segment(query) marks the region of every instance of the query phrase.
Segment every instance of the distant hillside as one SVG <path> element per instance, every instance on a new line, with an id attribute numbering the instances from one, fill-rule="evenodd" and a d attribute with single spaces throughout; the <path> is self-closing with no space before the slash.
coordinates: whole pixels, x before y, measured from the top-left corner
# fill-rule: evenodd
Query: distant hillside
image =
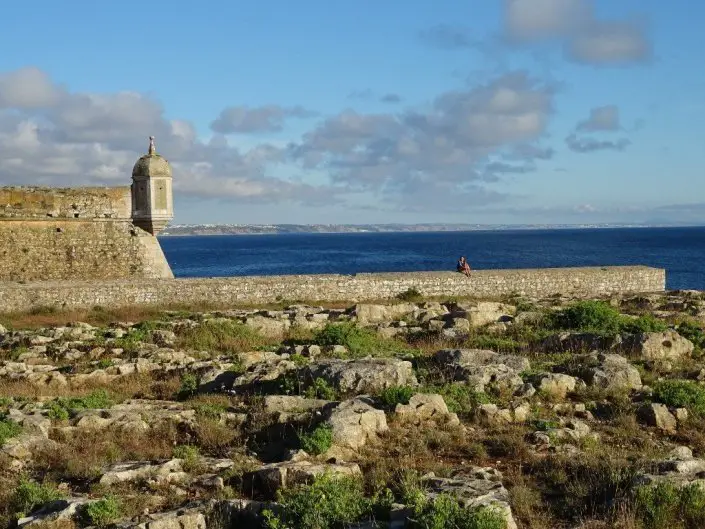
<path id="1" fill-rule="evenodd" d="M 638 224 L 536 224 L 514 225 L 507 224 L 499 225 L 471 224 L 309 224 L 278 224 L 266 225 L 244 224 L 185 224 L 169 226 L 160 234 L 164 236 L 208 235 L 284 234 L 299 233 L 362 233 L 369 232 L 373 233 L 394 232 L 436 232 L 459 231 L 535 229 L 568 229 L 646 227 L 654 227 L 650 225 Z"/>

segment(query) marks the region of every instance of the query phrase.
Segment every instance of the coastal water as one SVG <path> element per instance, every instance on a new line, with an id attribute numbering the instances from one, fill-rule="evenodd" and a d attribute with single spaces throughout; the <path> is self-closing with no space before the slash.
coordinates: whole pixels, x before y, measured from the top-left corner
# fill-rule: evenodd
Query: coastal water
<path id="1" fill-rule="evenodd" d="M 584 229 L 444 232 L 247 235 L 165 237 L 159 239 L 176 277 L 212 277 L 221 276 L 334 273 L 349 274 L 372 272 L 453 270 L 458 256 L 466 255 L 473 269 L 561 267 L 610 265 L 647 265 L 667 269 L 667 288 L 705 290 L 705 227 L 679 228 Z"/>

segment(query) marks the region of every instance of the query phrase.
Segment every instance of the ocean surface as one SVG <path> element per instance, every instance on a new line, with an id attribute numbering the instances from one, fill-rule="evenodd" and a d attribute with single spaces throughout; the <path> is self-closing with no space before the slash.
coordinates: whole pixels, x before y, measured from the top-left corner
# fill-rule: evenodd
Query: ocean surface
<path id="1" fill-rule="evenodd" d="M 667 288 L 705 290 L 705 227 L 687 228 L 647 228 L 535 230 L 416 233 L 366 233 L 198 236 L 174 236 L 159 238 L 176 277 L 212 277 L 223 276 L 334 273 L 349 274 L 372 272 L 454 270 L 459 255 L 466 255 L 473 269 L 562 267 L 610 265 L 647 265 L 667 269 Z"/>

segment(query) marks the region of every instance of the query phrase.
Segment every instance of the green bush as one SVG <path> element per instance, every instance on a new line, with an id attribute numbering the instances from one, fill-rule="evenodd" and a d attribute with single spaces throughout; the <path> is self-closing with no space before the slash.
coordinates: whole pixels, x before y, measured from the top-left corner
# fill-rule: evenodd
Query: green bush
<path id="1" fill-rule="evenodd" d="M 313 384 L 306 388 L 303 395 L 307 398 L 313 399 L 336 400 L 337 396 L 336 390 L 324 379 L 319 377 L 314 380 Z"/>
<path id="2" fill-rule="evenodd" d="M 181 383 L 180 388 L 178 392 L 178 398 L 183 399 L 187 398 L 194 395 L 198 391 L 199 381 L 197 376 L 191 373 L 184 373 L 181 377 Z"/>
<path id="3" fill-rule="evenodd" d="M 185 472 L 192 472 L 199 468 L 202 462 L 200 450 L 196 445 L 177 445 L 173 451 L 173 457 L 182 460 L 182 465 Z"/>
<path id="4" fill-rule="evenodd" d="M 319 455 L 325 453 L 332 446 L 333 438 L 332 429 L 330 425 L 322 424 L 309 433 L 303 433 L 299 435 L 299 441 L 302 449 L 308 453 L 314 455 Z"/>
<path id="5" fill-rule="evenodd" d="M 663 482 L 655 485 L 641 487 L 636 490 L 634 501 L 635 505 L 634 511 L 637 517 L 642 522 L 644 529 L 674 529 L 678 528 L 691 529 L 705 527 L 705 490 L 699 485 L 695 483 L 680 487 L 668 482 Z"/>
<path id="6" fill-rule="evenodd" d="M 350 357 L 355 358 L 367 356 L 391 356 L 395 353 L 404 353 L 409 352 L 409 348 L 392 339 L 385 339 L 378 336 L 375 331 L 357 326 L 353 323 L 348 322 L 342 323 L 328 324 L 314 335 L 313 343 L 322 346 L 343 345 L 348 349 Z"/>
<path id="7" fill-rule="evenodd" d="M 450 412 L 456 413 L 469 412 L 478 405 L 492 403 L 492 399 L 487 393 L 475 391 L 466 384 L 461 382 L 455 382 L 441 385 L 434 385 L 424 386 L 420 391 L 424 393 L 436 393 L 442 395 Z"/>
<path id="8" fill-rule="evenodd" d="M 443 494 L 430 501 L 422 501 L 414 507 L 415 513 L 410 525 L 411 528 L 426 529 L 445 529 L 449 528 L 460 529 L 506 529 L 506 519 L 497 508 L 487 507 L 476 509 L 469 509 L 461 507 L 456 499 L 449 495 Z"/>
<path id="9" fill-rule="evenodd" d="M 271 511 L 265 511 L 265 528 L 270 529 L 283 529 L 287 528 L 306 529 L 339 529 L 371 518 L 371 502 L 365 497 L 361 480 L 348 476 L 336 476 L 325 474 L 315 478 L 311 485 L 301 485 L 279 491 L 278 500 L 282 510 L 276 514 Z"/>
<path id="10" fill-rule="evenodd" d="M 208 418 L 214 420 L 220 420 L 221 414 L 227 412 L 227 407 L 221 404 L 207 403 L 198 403 L 193 405 L 194 410 L 198 416 Z"/>
<path id="11" fill-rule="evenodd" d="M 63 494 L 52 485 L 46 484 L 41 484 L 22 478 L 19 483 L 12 496 L 11 505 L 12 503 L 12 509 L 17 516 L 26 515 L 45 504 L 62 498 Z"/>
<path id="12" fill-rule="evenodd" d="M 571 330 L 608 335 L 623 333 L 661 332 L 667 329 L 666 324 L 650 315 L 641 316 L 637 318 L 631 318 L 622 314 L 615 308 L 605 302 L 592 300 L 577 301 L 570 306 L 554 313 L 547 315 L 544 323 L 546 327 L 558 330 Z"/>
<path id="13" fill-rule="evenodd" d="M 112 366 L 113 364 L 113 360 L 111 359 L 101 359 L 96 363 L 96 367 L 99 369 L 106 369 Z"/>
<path id="14" fill-rule="evenodd" d="M 21 426 L 14 421 L 0 414 L 0 448 L 11 438 L 18 436 L 22 430 Z"/>
<path id="15" fill-rule="evenodd" d="M 689 340 L 701 351 L 705 348 L 705 332 L 701 326 L 691 322 L 684 322 L 677 326 L 677 332 L 682 336 Z"/>
<path id="16" fill-rule="evenodd" d="M 620 331 L 625 333 L 629 333 L 633 334 L 651 332 L 662 332 L 667 330 L 668 326 L 662 321 L 649 314 L 634 318 L 628 318 L 623 316 Z"/>
<path id="17" fill-rule="evenodd" d="M 197 326 L 184 329 L 178 333 L 178 346 L 184 348 L 212 352 L 237 353 L 255 350 L 271 343 L 254 329 L 240 322 L 227 320 L 229 321 L 206 321 Z"/>
<path id="18" fill-rule="evenodd" d="M 121 506 L 119 500 L 113 496 L 107 496 L 91 503 L 86 508 L 86 515 L 90 524 L 99 527 L 105 527 L 116 521 L 121 515 Z"/>
<path id="19" fill-rule="evenodd" d="M 380 401 L 386 406 L 393 409 L 398 404 L 408 404 L 410 399 L 415 394 L 415 389 L 410 386 L 394 386 L 384 389 L 379 395 Z"/>
<path id="20" fill-rule="evenodd" d="M 691 380 L 663 380 L 655 384 L 654 389 L 654 396 L 656 400 L 671 407 L 684 407 L 696 415 L 705 415 L 705 386 Z"/>
<path id="21" fill-rule="evenodd" d="M 622 314 L 619 311 L 605 302 L 590 300 L 576 302 L 568 307 L 547 316 L 550 326 L 557 329 L 577 330 L 587 332 L 600 332 L 612 334 L 618 333 L 621 327 Z"/>
<path id="22" fill-rule="evenodd" d="M 48 416 L 53 419 L 58 420 L 65 420 L 69 418 L 71 410 L 100 409 L 104 409 L 109 408 L 114 405 L 114 401 L 106 390 L 97 390 L 84 397 L 57 398 L 46 404 L 44 408 L 48 410 Z"/>

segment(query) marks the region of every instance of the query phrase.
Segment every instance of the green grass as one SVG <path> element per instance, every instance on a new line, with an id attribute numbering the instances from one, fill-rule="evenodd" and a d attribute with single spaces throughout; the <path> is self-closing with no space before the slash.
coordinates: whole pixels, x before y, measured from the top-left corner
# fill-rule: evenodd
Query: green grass
<path id="1" fill-rule="evenodd" d="M 394 409 L 398 403 L 405 405 L 409 403 L 410 399 L 417 391 L 411 386 L 393 386 L 382 390 L 378 397 L 383 404 L 389 408 Z"/>
<path id="2" fill-rule="evenodd" d="M 84 397 L 62 398 L 55 399 L 44 405 L 46 410 L 47 408 L 49 417 L 56 420 L 64 420 L 68 419 L 72 410 L 77 411 L 88 409 L 104 409 L 109 408 L 116 403 L 106 390 L 97 390 Z"/>
<path id="3" fill-rule="evenodd" d="M 22 431 L 21 426 L 14 421 L 0 414 L 0 448 L 10 439 L 19 435 Z"/>
<path id="4" fill-rule="evenodd" d="M 680 324 L 677 328 L 677 332 L 682 336 L 691 341 L 701 353 L 705 348 L 705 332 L 702 327 L 692 322 L 688 321 Z"/>
<path id="5" fill-rule="evenodd" d="M 347 358 L 359 358 L 367 356 L 376 356 L 385 357 L 406 354 L 414 354 L 407 344 L 391 339 L 381 338 L 374 330 L 359 327 L 353 323 L 342 323 L 328 324 L 314 335 L 313 343 L 322 346 L 344 345 L 348 351 Z"/>
<path id="6" fill-rule="evenodd" d="M 199 379 L 195 374 L 191 373 L 184 373 L 181 377 L 180 382 L 181 382 L 177 397 L 178 398 L 183 400 L 192 396 L 197 392 L 199 385 Z"/>
<path id="7" fill-rule="evenodd" d="M 425 393 L 432 393 L 442 395 L 450 412 L 459 413 L 467 413 L 473 410 L 477 406 L 483 404 L 488 404 L 493 402 L 493 398 L 489 395 L 483 392 L 479 392 L 475 391 L 465 384 L 461 382 L 455 382 L 446 384 L 434 385 L 427 385 L 422 387 L 418 392 Z"/>
<path id="8" fill-rule="evenodd" d="M 654 389 L 654 398 L 658 401 L 669 406 L 676 407 L 686 407 L 691 413 L 701 416 L 705 416 L 705 386 L 691 380 L 663 380 L 655 384 Z"/>
<path id="9" fill-rule="evenodd" d="M 634 501 L 634 512 L 637 518 L 642 522 L 644 529 L 693 529 L 705 527 L 705 491 L 700 485 L 693 483 L 680 488 L 671 483 L 664 482 L 656 485 L 640 487 L 636 491 Z"/>
<path id="10" fill-rule="evenodd" d="M 548 328 L 556 330 L 571 330 L 606 335 L 615 335 L 621 333 L 661 332 L 667 329 L 667 324 L 649 315 L 631 318 L 622 314 L 615 308 L 605 302 L 592 300 L 577 301 L 568 307 L 554 313 L 548 314 L 544 319 L 543 324 Z"/>
<path id="11" fill-rule="evenodd" d="M 312 432 L 299 434 L 299 441 L 302 449 L 312 455 L 319 455 L 325 453 L 332 445 L 333 439 L 332 428 L 326 424 L 321 424 L 315 428 Z"/>
<path id="12" fill-rule="evenodd" d="M 336 390 L 324 379 L 319 377 L 314 380 L 312 384 L 305 389 L 304 396 L 311 399 L 336 400 L 338 396 Z"/>
<path id="13" fill-rule="evenodd" d="M 121 516 L 121 506 L 119 501 L 116 497 L 109 495 L 89 504 L 84 511 L 90 524 L 100 528 L 109 526 Z"/>
<path id="14" fill-rule="evenodd" d="M 264 526 L 268 529 L 335 529 L 348 527 L 358 522 L 367 520 L 371 517 L 372 509 L 371 501 L 364 496 L 363 481 L 354 477 L 325 474 L 317 477 L 310 485 L 301 485 L 279 491 L 278 500 L 282 510 L 278 512 L 265 511 L 264 516 L 265 522 Z"/>
<path id="15" fill-rule="evenodd" d="M 415 529 L 506 529 L 506 519 L 496 508 L 486 507 L 475 509 L 462 508 L 453 496 L 443 494 L 430 501 L 424 501 L 415 506 L 415 511 L 413 520 L 408 527 Z"/>
<path id="16" fill-rule="evenodd" d="M 49 502 L 63 498 L 63 494 L 52 485 L 48 484 L 41 484 L 22 477 L 12 496 L 11 503 L 13 512 L 19 517 L 30 513 L 39 507 Z"/>
<path id="17" fill-rule="evenodd" d="M 223 353 L 236 353 L 252 351 L 273 343 L 264 337 L 255 330 L 241 323 L 227 320 L 229 321 L 207 321 L 197 326 L 185 329 L 177 334 L 177 346 L 186 349 Z"/>

